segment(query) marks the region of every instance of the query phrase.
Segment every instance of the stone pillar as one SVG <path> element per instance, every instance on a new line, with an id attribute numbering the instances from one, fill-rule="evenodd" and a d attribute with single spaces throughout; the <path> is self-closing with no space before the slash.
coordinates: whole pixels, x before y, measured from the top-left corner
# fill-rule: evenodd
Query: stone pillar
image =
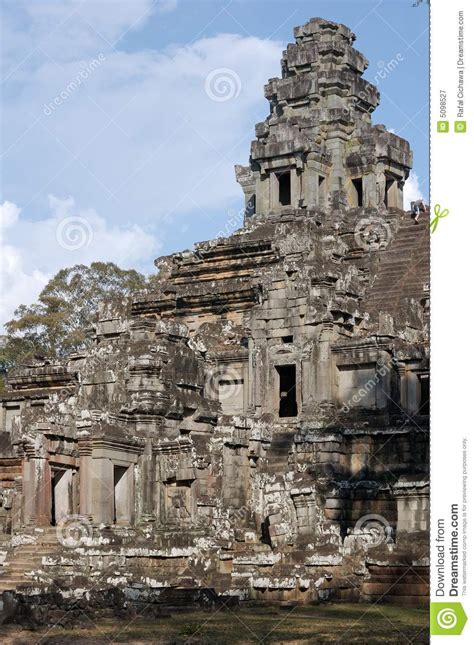
<path id="1" fill-rule="evenodd" d="M 141 492 L 141 503 L 137 511 L 138 522 L 151 522 L 156 520 L 155 489 L 155 474 L 156 470 L 155 465 L 155 459 L 152 447 L 152 442 L 149 438 L 146 443 L 144 452 L 139 458 L 139 475 L 140 481 L 136 482 L 137 490 L 140 486 Z"/>
<path id="2" fill-rule="evenodd" d="M 33 512 L 36 526 L 40 527 L 51 526 L 51 521 L 52 498 L 51 496 L 51 471 L 47 457 L 35 457 L 29 460 L 30 468 L 30 474 L 31 488 L 33 495 Z"/>
<path id="3" fill-rule="evenodd" d="M 104 458 L 93 458 L 91 461 L 91 468 L 92 474 L 91 478 L 92 496 L 92 514 L 94 523 L 98 524 L 103 523 L 108 524 L 112 524 L 113 520 L 114 494 L 113 465 L 110 459 Z"/>
<path id="4" fill-rule="evenodd" d="M 303 196 L 302 185 L 302 175 L 295 166 L 290 170 L 291 176 L 291 206 L 294 208 L 298 208 L 301 200 Z"/>
<path id="5" fill-rule="evenodd" d="M 262 172 L 259 177 L 256 184 L 256 214 L 267 214 L 270 210 L 270 177 L 267 173 Z"/>
<path id="6" fill-rule="evenodd" d="M 302 401 L 303 405 L 302 410 L 303 411 L 316 402 L 316 363 L 315 359 L 316 351 L 313 340 L 311 342 L 305 345 L 301 354 L 301 381 Z"/>
<path id="7" fill-rule="evenodd" d="M 418 411 L 420 399 L 420 386 L 418 376 L 413 372 L 407 369 L 404 381 L 405 381 L 406 403 L 405 409 L 411 414 L 416 414 Z"/>
<path id="8" fill-rule="evenodd" d="M 266 369 L 264 361 L 262 358 L 262 351 L 261 347 L 257 346 L 254 348 L 253 359 L 253 393 L 254 397 L 253 402 L 253 409 L 261 410 L 265 402 L 262 395 L 266 382 Z"/>
<path id="9" fill-rule="evenodd" d="M 314 391 L 313 387 L 314 385 L 312 375 L 313 369 L 313 365 L 307 357 L 303 357 L 303 359 L 301 362 L 301 393 L 302 407 L 301 411 L 304 411 L 307 406 L 314 400 Z"/>
<path id="10" fill-rule="evenodd" d="M 385 170 L 385 166 L 382 162 L 378 162 L 376 166 L 375 176 L 376 190 L 376 203 L 373 205 L 378 208 L 384 207 L 384 202 L 386 182 Z"/>
<path id="11" fill-rule="evenodd" d="M 331 387 L 332 383 L 332 371 L 330 346 L 333 334 L 333 325 L 330 323 L 326 323 L 321 326 L 319 337 L 316 371 L 316 401 L 319 402 L 330 400 L 332 397 Z"/>
<path id="12" fill-rule="evenodd" d="M 341 191 L 345 184 L 346 179 L 345 158 L 345 152 L 346 140 L 339 136 L 339 132 L 329 132 L 326 147 L 327 151 L 330 155 L 332 164 L 331 180 L 330 188 L 331 192 Z"/>
<path id="13" fill-rule="evenodd" d="M 370 172 L 363 175 L 362 178 L 363 207 L 367 208 L 372 207 L 376 207 L 378 204 L 377 190 L 376 179 L 374 172 Z"/>
<path id="14" fill-rule="evenodd" d="M 12 533 L 14 533 L 21 528 L 24 524 L 23 510 L 22 506 L 23 496 L 23 478 L 19 476 L 15 478 L 14 491 L 12 503 L 11 518 L 12 516 Z"/>
<path id="15" fill-rule="evenodd" d="M 253 339 L 249 336 L 248 343 L 248 376 L 246 384 L 247 396 L 247 409 L 249 412 L 253 411 L 255 398 L 254 394 L 255 372 L 255 354 L 254 343 Z"/>
<path id="16" fill-rule="evenodd" d="M 29 458 L 25 455 L 22 465 L 23 474 L 22 479 L 23 483 L 22 486 L 23 492 L 22 496 L 23 514 L 23 523 L 25 526 L 33 524 L 33 526 L 35 521 L 34 506 L 34 480 L 32 473 L 31 464 Z"/>
<path id="17" fill-rule="evenodd" d="M 252 216 L 255 212 L 255 180 L 253 172 L 250 167 L 246 167 L 239 165 L 235 166 L 236 177 L 238 182 L 241 186 L 244 193 L 244 204 L 245 218 Z"/>
<path id="18" fill-rule="evenodd" d="M 303 204 L 309 209 L 315 209 L 320 206 L 319 183 L 320 176 L 315 167 L 315 162 L 313 159 L 315 153 L 309 153 L 305 169 L 302 176 L 303 178 Z"/>
<path id="19" fill-rule="evenodd" d="M 89 440 L 79 440 L 78 447 L 80 457 L 79 472 L 79 504 L 80 514 L 92 520 L 92 456 L 92 446 Z"/>

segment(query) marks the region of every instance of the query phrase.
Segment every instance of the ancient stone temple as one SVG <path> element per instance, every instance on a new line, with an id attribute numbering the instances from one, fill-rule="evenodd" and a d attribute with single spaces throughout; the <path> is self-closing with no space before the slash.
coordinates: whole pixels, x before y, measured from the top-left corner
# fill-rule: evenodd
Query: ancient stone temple
<path id="1" fill-rule="evenodd" d="M 266 121 L 257 124 L 248 167 L 235 167 L 245 200 L 245 225 L 230 235 L 157 260 L 159 288 L 152 293 L 138 294 L 129 302 L 104 302 L 94 326 L 92 348 L 63 362 L 37 361 L 12 371 L 3 401 L 0 464 L 1 588 L 69 593 L 91 589 L 119 588 L 128 598 L 201 590 L 246 599 L 293 601 L 375 599 L 418 605 L 426 602 L 428 545 L 428 394 L 429 226 L 424 213 L 418 223 L 403 208 L 403 188 L 413 162 L 408 142 L 370 121 L 379 100 L 379 90 L 362 77 L 369 61 L 352 46 L 355 36 L 346 26 L 317 18 L 295 29 L 295 41 L 283 52 L 281 78 L 272 78 L 264 89 L 271 108 Z"/>

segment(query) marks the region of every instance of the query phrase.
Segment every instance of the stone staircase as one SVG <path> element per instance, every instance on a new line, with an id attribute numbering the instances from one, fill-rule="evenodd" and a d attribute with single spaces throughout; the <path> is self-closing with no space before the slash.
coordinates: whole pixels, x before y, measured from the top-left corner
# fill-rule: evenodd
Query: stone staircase
<path id="1" fill-rule="evenodd" d="M 31 586 L 36 584 L 38 578 L 44 570 L 42 563 L 44 557 L 50 556 L 57 552 L 59 546 L 55 528 L 51 527 L 43 530 L 37 530 L 25 537 L 31 536 L 37 539 L 33 542 L 26 542 L 9 546 L 5 559 L 0 567 L 0 593 L 9 590 L 14 590 L 23 585 Z"/>
<path id="2" fill-rule="evenodd" d="M 399 227 L 391 243 L 383 254 L 379 263 L 375 269 L 376 279 L 367 294 L 367 299 L 364 307 L 377 319 L 379 311 L 383 311 L 395 316 L 406 300 L 413 299 L 419 302 L 429 294 L 430 266 L 430 231 L 429 227 L 430 213 L 421 213 L 419 224 L 415 223 L 410 213 L 404 213 L 401 218 Z"/>
<path id="3" fill-rule="evenodd" d="M 370 577 L 364 580 L 361 589 L 361 599 L 370 602 L 392 603 L 398 605 L 417 607 L 429 607 L 429 570 L 427 566 L 368 565 Z"/>

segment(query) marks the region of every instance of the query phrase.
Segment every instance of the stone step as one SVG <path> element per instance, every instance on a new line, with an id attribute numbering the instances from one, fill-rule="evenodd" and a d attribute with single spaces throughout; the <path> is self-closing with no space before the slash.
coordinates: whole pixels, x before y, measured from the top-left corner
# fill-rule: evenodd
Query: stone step
<path id="1" fill-rule="evenodd" d="M 56 543 L 56 545 L 53 544 L 49 545 L 27 546 L 21 547 L 15 547 L 11 552 L 14 554 L 35 554 L 39 553 L 54 552 L 61 546 Z"/>
<path id="2" fill-rule="evenodd" d="M 412 595 L 400 596 L 387 594 L 381 598 L 377 595 L 369 595 L 361 594 L 361 599 L 365 602 L 377 602 L 377 604 L 394 604 L 400 606 L 425 608 L 423 607 L 429 607 L 430 600 L 428 596 L 416 596 Z"/>
<path id="3" fill-rule="evenodd" d="M 362 593 L 370 595 L 382 596 L 383 594 L 388 593 L 395 596 L 403 595 L 424 596 L 428 594 L 429 586 L 427 583 L 423 584 L 421 583 L 417 584 L 387 583 L 389 582 L 380 583 L 370 581 L 372 582 L 364 582 L 362 586 Z"/>
<path id="4" fill-rule="evenodd" d="M 396 554 L 390 554 L 385 558 L 390 563 L 390 555 L 392 555 L 392 560 L 393 564 L 381 565 L 368 563 L 368 568 L 370 575 L 399 576 L 403 574 L 408 575 L 420 574 L 429 577 L 429 571 L 428 567 L 422 566 L 412 566 L 400 564 L 399 556 Z"/>
<path id="5" fill-rule="evenodd" d="M 392 575 L 375 575 L 371 574 L 369 579 L 363 582 L 371 583 L 390 584 L 397 583 L 397 581 L 401 584 L 429 584 L 429 574 L 414 574 L 406 573 L 408 574 Z"/>
<path id="6" fill-rule="evenodd" d="M 9 577 L 1 578 L 0 579 L 0 586 L 3 586 L 5 584 L 14 584 L 16 585 L 23 584 L 31 582 L 32 581 L 28 578 L 23 576 L 17 575 Z"/>
<path id="7" fill-rule="evenodd" d="M 4 563 L 3 567 L 5 571 L 24 570 L 30 568 L 39 568 L 43 565 L 41 559 L 34 561 L 18 562 Z"/>

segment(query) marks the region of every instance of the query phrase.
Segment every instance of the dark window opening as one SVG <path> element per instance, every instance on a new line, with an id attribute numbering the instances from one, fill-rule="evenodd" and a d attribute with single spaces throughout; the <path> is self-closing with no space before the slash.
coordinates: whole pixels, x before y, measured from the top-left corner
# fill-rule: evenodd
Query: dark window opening
<path id="1" fill-rule="evenodd" d="M 65 471 L 61 470 L 53 470 L 51 477 L 51 486 L 52 490 L 51 499 L 51 525 L 56 527 L 59 518 L 57 517 L 58 513 L 57 503 L 58 501 L 58 490 L 57 488 L 60 481 L 65 474 Z"/>
<path id="2" fill-rule="evenodd" d="M 256 196 L 252 195 L 248 200 L 246 204 L 245 215 L 245 217 L 250 217 L 255 214 L 256 202 Z"/>
<path id="3" fill-rule="evenodd" d="M 282 342 L 285 344 L 289 344 L 293 342 L 293 336 L 291 335 L 287 335 L 289 336 L 283 336 L 282 338 Z"/>
<path id="4" fill-rule="evenodd" d="M 279 194 L 279 201 L 280 205 L 285 206 L 291 205 L 291 175 L 290 171 L 286 171 L 288 172 L 277 173 L 278 184 Z"/>
<path id="5" fill-rule="evenodd" d="M 389 193 L 395 181 L 394 179 L 389 179 L 387 176 L 385 186 L 384 204 L 387 208 L 389 204 Z"/>
<path id="6" fill-rule="evenodd" d="M 357 206 L 362 208 L 363 204 L 363 193 L 362 180 L 361 178 L 357 178 L 352 180 L 352 183 L 355 189 L 357 196 Z"/>
<path id="7" fill-rule="evenodd" d="M 318 197 L 319 205 L 323 207 L 325 200 L 326 182 L 326 178 L 323 176 L 319 176 L 318 179 Z"/>
<path id="8" fill-rule="evenodd" d="M 279 417 L 295 417 L 298 413 L 297 407 L 296 386 L 296 365 L 275 366 L 279 376 Z"/>
<path id="9" fill-rule="evenodd" d="M 418 414 L 423 415 L 429 415 L 430 407 L 430 389 L 429 374 L 423 374 L 418 376 L 420 387 L 420 398 Z"/>
<path id="10" fill-rule="evenodd" d="M 51 505 L 51 524 L 52 526 L 56 526 L 56 507 L 54 490 L 58 480 L 57 474 L 53 472 L 52 474 L 51 481 L 52 488 Z"/>

